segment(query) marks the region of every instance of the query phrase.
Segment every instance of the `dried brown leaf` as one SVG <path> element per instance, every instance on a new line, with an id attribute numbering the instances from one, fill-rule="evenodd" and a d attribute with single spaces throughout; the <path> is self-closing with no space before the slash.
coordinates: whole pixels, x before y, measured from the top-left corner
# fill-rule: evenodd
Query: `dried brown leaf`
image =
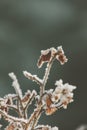
<path id="1" fill-rule="evenodd" d="M 52 107 L 48 107 L 46 110 L 46 115 L 52 115 L 55 111 L 56 113 L 57 108 L 55 107 L 50 108 Z"/>
<path id="2" fill-rule="evenodd" d="M 51 58 L 51 50 L 48 51 L 48 53 L 45 54 L 45 53 L 43 54 L 43 53 L 41 55 L 39 59 L 37 64 L 39 68 L 42 67 L 43 63 L 50 61 L 50 58 Z M 46 50 L 47 51 L 47 50 Z M 44 52 L 45 52 L 45 51 Z"/>

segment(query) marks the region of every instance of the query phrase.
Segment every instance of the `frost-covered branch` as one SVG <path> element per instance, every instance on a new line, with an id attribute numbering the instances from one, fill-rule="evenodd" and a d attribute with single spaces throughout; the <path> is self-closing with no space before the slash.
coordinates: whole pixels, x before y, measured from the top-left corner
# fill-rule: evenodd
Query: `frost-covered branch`
<path id="1" fill-rule="evenodd" d="M 64 53 L 64 51 L 62 48 L 62 46 L 60 46 L 56 49 L 53 47 L 46 50 L 42 50 L 37 64 L 39 69 L 40 68 L 41 68 L 44 63 L 47 63 L 47 67 L 46 67 L 44 75 L 42 79 L 38 78 L 37 75 L 33 75 L 30 73 L 26 71 L 23 71 L 24 76 L 29 79 L 36 82 L 39 86 L 40 90 L 38 94 L 34 89 L 33 91 L 29 90 L 23 95 L 23 94 L 18 81 L 17 78 L 13 72 L 11 73 L 9 73 L 9 75 L 13 81 L 12 86 L 14 87 L 16 94 L 9 94 L 0 99 L 0 118 L 1 120 L 3 116 L 4 118 L 4 119 L 8 121 L 8 126 L 4 129 L 7 130 L 48 130 L 58 130 L 58 128 L 57 127 L 53 127 L 46 125 L 47 126 L 42 125 L 38 125 L 38 122 L 43 112 L 48 116 L 48 115 L 52 115 L 55 112 L 61 108 L 62 108 L 66 109 L 69 103 L 73 102 L 73 96 L 74 96 L 73 92 L 76 88 L 76 86 L 71 85 L 67 83 L 63 84 L 63 82 L 61 79 L 56 81 L 55 86 L 56 86 L 55 89 L 52 89 L 46 90 L 46 84 L 49 78 L 50 71 L 53 63 L 55 60 L 59 61 L 61 65 L 62 65 L 68 61 Z M 30 116 L 29 116 L 28 112 L 31 104 L 33 109 L 33 107 L 34 107 L 33 112 L 32 112 Z M 17 114 L 16 118 L 14 115 L 10 115 L 10 110 L 17 113 Z M 2 125 L 3 124 L 0 124 L 0 128 Z M 35 105 L 33 106 L 33 103 L 35 103 Z"/>
<path id="2" fill-rule="evenodd" d="M 26 71 L 23 71 L 23 73 L 25 76 L 26 77 L 29 79 L 31 79 L 31 80 L 36 82 L 40 85 L 42 85 L 42 80 L 37 77 L 37 75 L 33 75 L 30 73 Z"/>
<path id="3" fill-rule="evenodd" d="M 0 113 L 7 121 L 8 119 L 8 122 L 12 121 L 16 122 L 20 122 L 26 124 L 27 122 L 28 121 L 24 119 L 11 116 L 5 112 L 1 110 L 0 109 Z"/>
<path id="4" fill-rule="evenodd" d="M 22 96 L 22 92 L 20 88 L 20 86 L 16 77 L 14 73 L 12 72 L 13 73 L 9 73 L 9 75 L 13 81 L 12 85 L 14 88 L 16 92 L 16 95 L 17 93 L 20 98 L 21 100 Z"/>

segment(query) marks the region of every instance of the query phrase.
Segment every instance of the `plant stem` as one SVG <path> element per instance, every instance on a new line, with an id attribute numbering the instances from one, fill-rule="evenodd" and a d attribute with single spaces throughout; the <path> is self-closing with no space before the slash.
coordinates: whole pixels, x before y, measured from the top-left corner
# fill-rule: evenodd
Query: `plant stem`
<path id="1" fill-rule="evenodd" d="M 30 129 L 28 128 L 31 127 L 31 130 L 32 128 L 33 130 L 36 125 L 41 115 L 43 106 L 42 105 L 42 97 L 44 93 L 46 84 L 48 79 L 49 74 L 54 60 L 55 58 L 55 56 L 53 56 L 50 61 L 49 63 L 48 61 L 47 67 L 45 71 L 45 73 L 43 78 L 43 82 L 40 86 L 40 102 L 33 114 L 31 116 L 27 124 L 27 126 L 26 130 Z M 33 126 L 30 126 L 31 125 Z"/>
<path id="2" fill-rule="evenodd" d="M 41 86 L 41 90 L 40 94 L 41 98 L 45 90 L 45 88 L 48 78 L 52 65 L 55 58 L 55 56 L 51 58 L 53 59 L 50 60 L 50 62 L 48 62 L 45 72 L 43 79 L 43 85 Z"/>
<path id="3" fill-rule="evenodd" d="M 27 120 L 23 119 L 24 118 L 19 118 L 8 115 L 7 113 L 1 110 L 0 109 L 0 114 L 4 116 L 3 117 L 7 119 L 9 122 L 10 120 L 16 122 L 20 122 L 24 124 L 27 124 Z"/>

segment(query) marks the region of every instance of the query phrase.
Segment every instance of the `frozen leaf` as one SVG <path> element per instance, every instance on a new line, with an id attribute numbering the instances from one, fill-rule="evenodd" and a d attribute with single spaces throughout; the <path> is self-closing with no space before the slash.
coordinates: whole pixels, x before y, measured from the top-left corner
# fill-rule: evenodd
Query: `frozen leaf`
<path id="1" fill-rule="evenodd" d="M 57 47 L 57 49 L 53 48 L 53 47 L 49 49 L 45 50 L 43 50 L 41 51 L 41 55 L 39 59 L 37 64 L 39 68 L 41 68 L 43 64 L 43 63 L 48 62 L 50 62 L 52 58 L 56 57 L 55 58 L 62 64 L 64 64 L 64 63 L 68 61 L 66 60 L 68 60 L 64 54 L 64 52 L 62 48 L 62 46 L 58 46 L 60 47 Z"/>
<path id="2" fill-rule="evenodd" d="M 46 115 L 51 115 L 58 110 L 57 109 L 56 107 L 48 107 L 46 110 Z"/>
<path id="3" fill-rule="evenodd" d="M 48 53 L 44 54 L 42 52 L 42 56 L 41 54 L 39 61 L 38 59 L 38 67 L 40 68 L 43 64 L 44 62 L 48 62 L 50 60 L 51 56 L 51 52 L 52 51 L 48 50 Z M 47 50 L 46 49 L 46 51 L 47 51 Z"/>
<path id="4" fill-rule="evenodd" d="M 46 113 L 46 115 L 51 115 L 58 109 L 56 107 L 52 107 L 53 102 L 51 98 L 52 96 L 53 95 L 48 93 L 44 95 L 42 100 L 44 107 L 44 109 Z"/>
<path id="5" fill-rule="evenodd" d="M 66 62 L 68 61 L 68 60 L 64 54 L 64 52 L 62 48 L 62 46 L 60 46 L 56 49 L 58 49 L 58 56 L 57 54 L 56 58 L 62 65 Z"/>
<path id="6" fill-rule="evenodd" d="M 41 51 L 41 55 L 39 59 L 37 64 L 39 68 L 41 68 L 43 64 L 43 63 L 48 62 L 51 60 L 52 56 L 54 56 L 56 52 L 57 52 L 55 48 L 52 47 L 52 48 L 45 50 L 43 50 Z"/>

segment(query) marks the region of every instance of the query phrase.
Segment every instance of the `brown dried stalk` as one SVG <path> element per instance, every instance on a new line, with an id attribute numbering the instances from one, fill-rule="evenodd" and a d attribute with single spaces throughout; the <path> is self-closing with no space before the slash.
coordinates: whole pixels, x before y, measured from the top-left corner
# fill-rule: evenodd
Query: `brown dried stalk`
<path id="1" fill-rule="evenodd" d="M 39 59 L 37 64 L 40 69 L 44 63 L 47 62 L 47 66 L 44 74 L 43 79 L 38 78 L 36 75 L 32 75 L 32 74 L 26 71 L 23 71 L 23 74 L 29 79 L 36 82 L 39 86 L 40 90 L 40 92 L 38 95 L 34 89 L 32 92 L 28 90 L 26 94 L 23 96 L 20 86 L 16 77 L 13 72 L 8 75 L 12 78 L 13 82 L 12 86 L 14 87 L 16 94 L 10 94 L 4 97 L 5 98 L 0 98 L 0 118 L 5 117 L 3 118 L 9 122 L 9 123 L 5 130 L 16 130 L 14 129 L 21 130 L 58 130 L 58 128 L 56 127 L 51 128 L 51 127 L 47 125 L 47 126 L 42 125 L 39 126 L 37 125 L 39 120 L 42 113 L 43 112 L 47 113 L 46 114 L 46 115 L 50 115 L 54 113 L 57 109 L 62 108 L 60 107 L 66 108 L 69 103 L 73 101 L 73 90 L 77 87 L 68 84 L 68 83 L 65 84 L 64 85 L 62 80 L 56 81 L 55 85 L 58 86 L 54 89 L 56 90 L 46 90 L 46 85 L 50 72 L 53 62 L 55 59 L 59 61 L 62 65 L 63 64 L 68 61 L 61 46 L 56 49 L 52 47 L 52 48 L 46 50 L 42 50 L 41 53 L 41 55 Z M 36 102 L 36 107 L 30 117 L 28 117 L 28 109 L 31 104 L 32 106 L 32 101 L 35 100 Z M 10 109 L 17 112 L 18 116 L 16 117 L 13 116 L 9 114 Z M 1 127 L 1 123 L 0 125 Z"/>

